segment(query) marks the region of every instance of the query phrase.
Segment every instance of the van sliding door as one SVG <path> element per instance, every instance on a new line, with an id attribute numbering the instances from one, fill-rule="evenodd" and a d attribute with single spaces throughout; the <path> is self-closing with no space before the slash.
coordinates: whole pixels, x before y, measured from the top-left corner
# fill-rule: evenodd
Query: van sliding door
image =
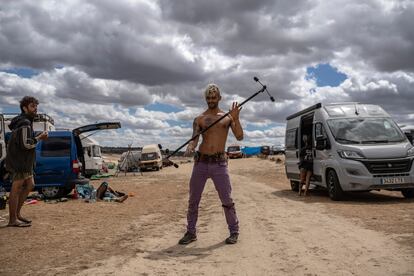
<path id="1" fill-rule="evenodd" d="M 285 144 L 285 166 L 287 177 L 292 180 L 299 180 L 299 171 L 298 164 L 299 160 L 298 149 L 298 128 L 294 128 L 286 131 Z"/>

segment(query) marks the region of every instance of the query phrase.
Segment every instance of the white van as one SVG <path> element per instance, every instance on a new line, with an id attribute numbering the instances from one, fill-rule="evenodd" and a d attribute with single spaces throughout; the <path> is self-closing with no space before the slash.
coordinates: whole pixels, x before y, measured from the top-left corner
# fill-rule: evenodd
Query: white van
<path id="1" fill-rule="evenodd" d="M 102 170 L 103 160 L 101 152 L 101 148 L 98 142 L 90 137 L 84 136 L 85 135 L 80 135 L 84 156 L 85 164 L 85 173 L 86 177 L 89 177 L 96 174 L 100 173 Z"/>
<path id="2" fill-rule="evenodd" d="M 155 144 L 150 144 L 152 145 L 145 145 L 142 149 L 141 156 L 141 160 L 139 165 L 141 171 L 149 169 L 154 169 L 158 171 L 158 170 L 162 169 L 162 158 L 161 151 L 159 146 Z"/>
<path id="3" fill-rule="evenodd" d="M 329 104 L 325 105 L 319 103 L 306 109 L 287 117 L 287 122 L 285 142 L 286 150 L 285 168 L 287 176 L 290 180 L 292 190 L 297 191 L 300 179 L 298 166 L 300 149 L 303 145 L 302 138 L 304 134 L 308 136 L 312 145 L 314 158 L 312 184 L 319 186 L 326 187 L 332 200 L 341 200 L 344 191 L 400 190 L 405 198 L 414 198 L 414 167 L 412 166 L 414 157 L 414 149 L 410 142 L 388 113 L 383 110 L 380 106 L 367 104 L 351 103 Z"/>
<path id="4" fill-rule="evenodd" d="M 42 132 L 43 131 L 55 131 L 56 129 L 54 123 L 54 119 L 50 116 L 46 114 L 39 113 L 38 115 L 37 113 L 33 121 L 33 130 Z M 20 114 L 14 113 L 5 113 L 4 116 L 4 123 L 6 128 L 6 132 L 10 131 L 8 127 L 14 117 L 18 116 Z"/>

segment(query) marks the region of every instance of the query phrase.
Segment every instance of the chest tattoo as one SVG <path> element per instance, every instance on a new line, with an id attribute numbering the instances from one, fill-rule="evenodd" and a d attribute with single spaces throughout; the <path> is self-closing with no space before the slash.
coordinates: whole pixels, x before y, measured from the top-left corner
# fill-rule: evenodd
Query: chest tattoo
<path id="1" fill-rule="evenodd" d="M 206 117 L 204 120 L 205 128 L 209 127 L 213 122 L 213 119 L 210 117 Z"/>

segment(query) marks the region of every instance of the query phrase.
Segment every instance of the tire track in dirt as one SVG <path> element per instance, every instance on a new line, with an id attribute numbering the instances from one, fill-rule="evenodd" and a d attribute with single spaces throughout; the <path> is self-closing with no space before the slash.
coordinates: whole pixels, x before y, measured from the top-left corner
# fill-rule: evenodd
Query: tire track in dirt
<path id="1" fill-rule="evenodd" d="M 235 245 L 224 245 L 224 239 L 228 235 L 223 212 L 220 207 L 218 197 L 210 180 L 203 195 L 198 226 L 198 241 L 186 246 L 177 245 L 177 241 L 183 233 L 186 217 L 181 215 L 179 220 L 165 220 L 156 215 L 144 216 L 134 222 L 137 228 L 145 226 L 147 235 L 135 240 L 131 239 L 127 242 L 136 248 L 136 254 L 133 258 L 111 257 L 99 266 L 83 271 L 79 275 L 101 274 L 106 275 L 240 275 L 273 275 L 277 274 L 296 275 L 409 275 L 414 273 L 412 253 L 382 233 L 365 229 L 344 218 L 327 213 L 323 206 L 308 204 L 274 196 L 275 189 L 254 181 L 254 178 L 232 174 L 233 186 L 233 193 L 240 222 L 241 233 L 239 243 Z M 131 230 L 127 235 L 133 235 L 135 230 Z M 175 177 L 189 177 L 182 174 Z"/>

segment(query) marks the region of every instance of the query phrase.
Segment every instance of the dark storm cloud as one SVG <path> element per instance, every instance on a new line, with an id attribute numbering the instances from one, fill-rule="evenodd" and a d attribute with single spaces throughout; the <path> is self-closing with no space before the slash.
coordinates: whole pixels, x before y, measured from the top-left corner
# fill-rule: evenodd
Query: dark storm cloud
<path id="1" fill-rule="evenodd" d="M 189 1 L 163 1 L 163 11 L 166 17 L 170 18 L 182 24 L 181 28 L 186 29 L 198 43 L 216 47 L 229 56 L 245 55 L 250 56 L 287 55 L 291 56 L 298 55 L 309 56 L 311 61 L 326 60 L 332 59 L 335 53 L 349 48 L 357 58 L 361 58 L 381 71 L 413 70 L 414 66 L 414 34 L 411 20 L 414 14 L 414 3 L 409 1 L 391 1 L 387 3 L 373 0 L 365 1 L 328 1 L 324 2 L 304 1 L 215 1 Z"/>
<path id="2" fill-rule="evenodd" d="M 117 82 L 113 81 L 92 79 L 84 73 L 71 69 L 65 69 L 57 70 L 56 77 L 49 81 L 55 82 L 56 92 L 56 96 L 60 98 L 70 98 L 81 102 L 88 103 L 107 104 L 118 103 L 128 107 L 137 105 L 141 106 L 151 103 L 152 98 L 146 88 L 132 83 L 124 82 Z"/>
<path id="3" fill-rule="evenodd" d="M 174 34 L 156 15 L 156 11 L 143 4 L 129 4 L 125 2 L 116 3 L 109 1 L 75 2 L 71 4 L 69 1 L 55 2 L 40 1 L 35 3 L 31 1 L 12 1 L 2 4 L 0 22 L 0 60 L 4 63 L 9 63 L 15 66 L 21 66 L 42 69 L 50 69 L 58 65 L 75 66 L 82 69 L 93 77 L 122 80 L 128 80 L 151 85 L 155 84 L 170 83 L 201 79 L 202 70 L 196 60 L 190 61 L 184 57 L 171 41 Z"/>

